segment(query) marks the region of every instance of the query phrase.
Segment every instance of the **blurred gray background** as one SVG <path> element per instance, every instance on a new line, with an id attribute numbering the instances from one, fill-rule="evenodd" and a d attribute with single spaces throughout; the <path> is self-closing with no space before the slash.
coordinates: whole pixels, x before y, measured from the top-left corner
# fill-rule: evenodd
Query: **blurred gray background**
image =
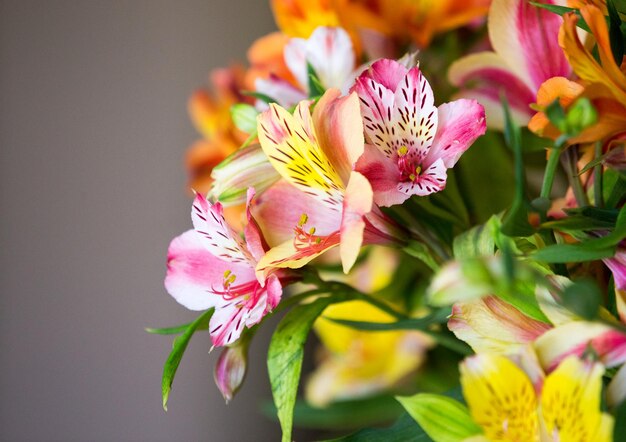
<path id="1" fill-rule="evenodd" d="M 166 249 L 171 238 L 191 226 L 182 157 L 187 146 L 196 138 L 186 113 L 186 99 L 195 88 L 204 84 L 210 69 L 243 58 L 251 41 L 275 28 L 267 2 L 258 0 L 195 0 L 55 1 L 0 0 L 0 439 L 5 440 L 113 441 L 204 440 L 217 441 L 278 440 L 278 427 L 257 412 L 260 399 L 270 397 L 264 360 L 269 329 L 254 345 L 251 371 L 241 394 L 226 407 L 212 380 L 212 368 L 218 353 L 208 356 L 208 334 L 197 335 L 192 341 L 176 378 L 167 414 L 161 409 L 160 382 L 162 365 L 170 348 L 171 338 L 145 334 L 143 326 L 166 326 L 187 322 L 196 316 L 172 300 L 163 289 Z"/>

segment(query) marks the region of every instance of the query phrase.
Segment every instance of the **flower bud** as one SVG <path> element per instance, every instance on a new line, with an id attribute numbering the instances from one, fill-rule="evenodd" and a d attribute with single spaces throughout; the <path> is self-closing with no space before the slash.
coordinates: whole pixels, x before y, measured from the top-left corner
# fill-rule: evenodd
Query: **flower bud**
<path id="1" fill-rule="evenodd" d="M 597 112 L 590 100 L 584 97 L 582 97 L 575 101 L 568 110 L 566 115 L 565 122 L 568 134 L 577 135 L 590 126 L 594 125 L 597 121 L 598 117 Z"/>
<path id="2" fill-rule="evenodd" d="M 247 370 L 247 354 L 250 340 L 245 337 L 247 336 L 242 336 L 239 340 L 229 346 L 224 348 L 217 361 L 214 372 L 214 378 L 216 385 L 227 403 L 232 399 L 243 383 Z"/>
<path id="3" fill-rule="evenodd" d="M 246 203 L 247 188 L 253 187 L 258 194 L 274 184 L 280 177 L 268 160 L 259 144 L 253 144 L 236 151 L 214 168 L 211 175 L 214 180 L 210 195 L 226 206 Z"/>

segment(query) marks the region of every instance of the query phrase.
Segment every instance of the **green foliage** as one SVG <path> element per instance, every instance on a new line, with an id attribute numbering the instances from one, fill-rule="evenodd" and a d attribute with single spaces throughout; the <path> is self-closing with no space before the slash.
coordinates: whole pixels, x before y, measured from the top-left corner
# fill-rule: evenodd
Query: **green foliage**
<path id="1" fill-rule="evenodd" d="M 182 335 L 178 336 L 173 342 L 173 348 L 163 368 L 162 385 L 162 400 L 163 408 L 167 411 L 167 404 L 172 385 L 176 372 L 191 338 L 197 329 L 208 329 L 208 324 L 213 313 L 213 308 L 202 314 L 194 321 L 188 325 Z"/>
<path id="2" fill-rule="evenodd" d="M 510 155 L 503 143 L 502 135 L 490 130 L 484 136 L 480 137 L 462 157 L 456 167 L 460 193 L 471 215 L 471 223 L 484 223 L 493 215 L 500 212 L 509 206 L 515 194 L 515 179 L 513 165 Z M 484 160 L 489 157 L 489 161 Z"/>
<path id="3" fill-rule="evenodd" d="M 420 393 L 411 397 L 398 397 L 397 399 L 420 426 L 435 442 L 461 442 L 470 437 L 482 433 L 481 429 L 472 419 L 466 406 L 448 397 L 434 394 Z"/>
<path id="4" fill-rule="evenodd" d="M 526 193 L 526 182 L 522 152 L 521 130 L 518 125 L 514 125 L 508 104 L 504 98 L 502 98 L 502 103 L 504 111 L 505 123 L 505 139 L 508 147 L 514 152 L 515 176 L 515 195 L 512 206 L 506 213 L 502 222 L 502 232 L 510 236 L 530 236 L 534 231 L 528 220 L 529 212 L 529 203 Z"/>
<path id="5" fill-rule="evenodd" d="M 296 306 L 281 320 L 272 337 L 268 351 L 267 363 L 272 392 L 283 434 L 282 438 L 283 442 L 291 442 L 293 420 L 293 414 L 304 354 L 304 346 L 309 332 L 314 322 L 327 306 L 334 301 L 329 297 L 325 297 L 308 304 Z"/>
<path id="6" fill-rule="evenodd" d="M 584 319 L 592 320 L 597 318 L 602 296 L 598 287 L 592 280 L 579 280 L 565 288 L 561 294 L 561 299 L 564 306 L 577 315 Z"/>
<path id="7" fill-rule="evenodd" d="M 615 4 L 615 0 L 607 0 L 607 7 L 609 15 L 609 34 L 611 49 L 616 63 L 619 67 L 622 62 L 624 54 L 624 41 L 625 37 L 622 32 L 621 28 L 622 22 Z"/>
<path id="8" fill-rule="evenodd" d="M 496 216 L 492 216 L 487 223 L 476 226 L 456 237 L 453 243 L 453 252 L 456 259 L 471 258 L 481 256 L 493 256 L 495 249 L 495 237 L 496 231 L 499 227 L 500 223 Z"/>
<path id="9" fill-rule="evenodd" d="M 389 442 L 432 442 L 432 439 L 420 428 L 415 425 L 415 421 L 407 414 L 405 413 L 391 426 L 387 428 L 383 428 L 365 429 L 351 435 L 346 436 L 326 442 L 378 442 L 382 441 Z"/>
<path id="10" fill-rule="evenodd" d="M 350 400 L 334 402 L 322 408 L 317 408 L 302 400 L 296 401 L 293 418 L 294 425 L 301 428 L 308 428 L 332 430 L 354 430 L 361 427 L 391 422 L 397 419 L 404 410 L 392 396 L 382 395 L 356 400 Z M 276 408 L 272 402 L 263 403 L 263 412 L 270 418 L 276 418 Z"/>

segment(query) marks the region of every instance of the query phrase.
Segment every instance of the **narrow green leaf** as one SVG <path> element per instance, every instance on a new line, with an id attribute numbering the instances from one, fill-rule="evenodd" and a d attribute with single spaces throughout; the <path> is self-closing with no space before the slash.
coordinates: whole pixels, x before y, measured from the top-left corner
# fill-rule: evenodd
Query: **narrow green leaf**
<path id="1" fill-rule="evenodd" d="M 294 423 L 295 427 L 332 430 L 354 430 L 363 427 L 392 422 L 402 415 L 404 410 L 392 396 L 386 395 L 380 395 L 363 399 L 339 401 L 334 402 L 322 408 L 315 407 L 302 400 L 296 402 L 294 410 Z M 276 419 L 276 407 L 269 401 L 263 404 L 262 410 L 264 414 L 270 418 Z"/>
<path id="2" fill-rule="evenodd" d="M 511 207 L 505 214 L 502 221 L 501 231 L 505 234 L 511 236 L 528 236 L 534 233 L 534 229 L 529 222 L 528 217 L 528 211 L 529 203 L 526 193 L 526 182 L 521 143 L 521 132 L 520 127 L 514 124 L 507 101 L 503 95 L 502 100 L 505 122 L 505 139 L 510 149 L 514 152 L 515 182 L 515 196 Z"/>
<path id="3" fill-rule="evenodd" d="M 574 215 L 559 220 L 551 221 L 542 224 L 540 228 L 567 231 L 584 231 L 595 230 L 610 229 L 614 227 L 614 223 L 605 221 L 598 220 L 593 218 L 579 215 Z"/>
<path id="4" fill-rule="evenodd" d="M 422 243 L 417 241 L 411 240 L 403 250 L 409 255 L 414 257 L 420 260 L 426 264 L 430 268 L 434 271 L 438 271 L 440 267 L 436 260 L 433 257 L 430 251 L 426 245 Z"/>
<path id="5" fill-rule="evenodd" d="M 582 29 L 588 32 L 591 32 L 589 27 L 585 21 L 582 17 L 578 9 L 562 6 L 557 5 L 540 3 L 536 2 L 531 2 L 529 3 L 537 7 L 542 8 L 562 16 L 566 13 L 570 12 L 574 12 L 579 18 L 577 22 L 577 26 Z"/>
<path id="6" fill-rule="evenodd" d="M 233 122 L 237 128 L 246 133 L 249 134 L 256 132 L 257 126 L 257 119 L 258 112 L 254 106 L 242 103 L 231 105 L 230 111 L 231 117 Z"/>
<path id="7" fill-rule="evenodd" d="M 274 402 L 282 430 L 282 442 L 291 442 L 293 414 L 304 354 L 304 345 L 309 332 L 314 322 L 327 306 L 333 302 L 332 298 L 327 297 L 318 299 L 311 303 L 296 306 L 281 320 L 272 337 L 267 355 L 268 370 Z"/>
<path id="8" fill-rule="evenodd" d="M 612 257 L 615 253 L 615 247 L 603 248 L 587 248 L 583 247 L 579 244 L 556 244 L 541 249 L 530 255 L 534 260 L 549 263 L 558 263 L 579 262 L 590 261 Z"/>
<path id="9" fill-rule="evenodd" d="M 241 91 L 242 94 L 248 96 L 253 97 L 268 104 L 275 103 L 277 102 L 277 100 L 265 94 L 259 92 L 253 91 L 249 91 L 243 90 L 245 91 Z"/>
<path id="10" fill-rule="evenodd" d="M 325 317 L 324 318 L 335 323 L 359 330 L 368 331 L 384 331 L 407 330 L 425 330 L 429 325 L 443 323 L 451 313 L 450 308 L 443 308 L 434 311 L 434 312 L 422 318 L 406 319 L 399 320 L 395 322 L 375 322 L 348 320 L 344 319 Z"/>
<path id="11" fill-rule="evenodd" d="M 318 76 L 313 67 L 308 61 L 307 64 L 307 73 L 308 77 L 309 97 L 317 97 L 323 95 L 325 91 L 324 87 L 321 83 Z"/>
<path id="12" fill-rule="evenodd" d="M 387 442 L 432 442 L 432 439 L 420 428 L 416 425 L 414 420 L 406 412 L 392 426 L 385 428 L 371 428 L 365 429 L 353 434 L 335 439 L 325 442 L 378 442 L 382 441 Z"/>
<path id="13" fill-rule="evenodd" d="M 213 313 L 213 308 L 202 314 L 187 327 L 183 334 L 179 336 L 174 340 L 172 350 L 163 368 L 162 385 L 162 390 L 163 408 L 167 411 L 167 404 L 173 380 L 184 353 L 191 338 L 197 329 L 202 328 L 207 328 L 210 319 Z"/>
<path id="14" fill-rule="evenodd" d="M 466 406 L 450 398 L 440 395 L 425 393 L 420 393 L 411 397 L 397 397 L 397 399 L 420 426 L 435 442 L 461 442 L 470 437 L 482 433 L 481 428 L 472 419 Z"/>
<path id="15" fill-rule="evenodd" d="M 624 37 L 620 28 L 622 23 L 622 22 L 615 4 L 613 0 L 607 0 L 607 7 L 609 15 L 609 34 L 611 49 L 617 65 L 620 66 L 622 62 L 624 54 Z"/>

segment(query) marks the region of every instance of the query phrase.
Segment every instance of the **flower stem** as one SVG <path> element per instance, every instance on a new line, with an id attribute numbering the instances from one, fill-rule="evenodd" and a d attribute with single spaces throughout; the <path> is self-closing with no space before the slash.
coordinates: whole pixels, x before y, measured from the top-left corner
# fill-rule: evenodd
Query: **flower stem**
<path id="1" fill-rule="evenodd" d="M 542 185 L 540 195 L 541 198 L 549 199 L 553 185 L 555 176 L 559 161 L 559 158 L 565 144 L 565 140 L 560 137 L 555 142 L 554 147 L 550 151 Z"/>
<path id="2" fill-rule="evenodd" d="M 595 207 L 604 207 L 603 196 L 603 168 L 602 163 L 598 163 L 594 168 L 594 184 L 593 188 L 594 202 Z M 595 145 L 595 153 L 594 157 L 597 161 L 602 155 L 602 144 L 598 141 Z"/>
<path id="3" fill-rule="evenodd" d="M 567 174 L 568 180 L 573 191 L 578 207 L 585 207 L 589 205 L 589 202 L 586 194 L 583 188 L 578 172 L 577 161 L 578 163 L 578 155 L 576 149 L 569 149 L 563 156 L 563 163 Z"/>

